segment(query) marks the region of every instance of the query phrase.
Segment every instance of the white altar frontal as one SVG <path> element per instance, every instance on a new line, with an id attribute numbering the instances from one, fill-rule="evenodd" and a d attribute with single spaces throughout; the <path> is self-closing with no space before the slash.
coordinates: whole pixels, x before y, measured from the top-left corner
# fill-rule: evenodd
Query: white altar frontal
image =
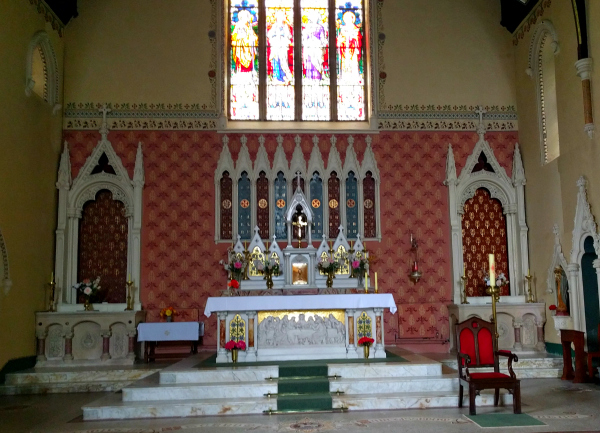
<path id="1" fill-rule="evenodd" d="M 370 351 L 370 358 L 385 358 L 383 314 L 384 309 L 389 309 L 394 314 L 397 310 L 392 294 L 360 294 L 220 297 L 208 298 L 204 315 L 209 316 L 214 312 L 218 315 L 217 363 L 231 362 L 231 355 L 224 347 L 227 342 L 231 340 L 246 342 L 247 350 L 239 352 L 239 362 L 246 362 L 281 360 L 364 358 L 364 351 L 357 343 L 359 339 L 365 336 L 375 339 Z"/>

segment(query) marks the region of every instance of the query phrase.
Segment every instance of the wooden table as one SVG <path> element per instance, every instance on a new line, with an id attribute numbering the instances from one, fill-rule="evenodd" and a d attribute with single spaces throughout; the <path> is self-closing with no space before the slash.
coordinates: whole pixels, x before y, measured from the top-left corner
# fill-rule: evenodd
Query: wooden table
<path id="1" fill-rule="evenodd" d="M 585 338 L 584 340 L 585 333 L 580 331 L 561 329 L 561 340 L 563 351 L 563 373 L 561 379 L 564 380 L 573 380 L 573 383 L 584 383 L 589 381 L 588 378 L 586 368 L 586 353 L 584 350 Z M 573 373 L 573 369 L 571 355 L 571 343 L 573 343 L 575 347 L 575 370 Z"/>
<path id="2" fill-rule="evenodd" d="M 157 359 L 174 358 L 180 358 L 192 354 L 196 354 L 198 350 L 198 344 L 202 344 L 204 329 L 204 322 L 162 322 L 158 323 L 140 323 L 138 326 L 138 342 L 145 342 L 144 355 L 145 362 L 153 361 Z M 182 343 L 187 343 L 185 353 L 181 351 L 179 352 L 156 354 L 156 346 L 172 347 L 181 346 Z"/>

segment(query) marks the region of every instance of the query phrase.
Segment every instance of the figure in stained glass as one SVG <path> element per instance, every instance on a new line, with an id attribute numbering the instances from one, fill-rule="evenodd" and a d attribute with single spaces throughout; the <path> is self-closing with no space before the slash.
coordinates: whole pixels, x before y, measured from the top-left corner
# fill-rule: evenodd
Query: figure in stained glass
<path id="1" fill-rule="evenodd" d="M 294 53 L 293 10 L 293 2 L 287 1 L 268 2 L 267 6 L 274 5 L 266 8 L 267 22 L 266 34 L 267 38 L 267 72 L 268 80 L 267 97 L 268 101 L 267 110 L 267 120 L 293 120 L 295 111 L 293 70 L 294 66 Z"/>
<path id="2" fill-rule="evenodd" d="M 256 69 L 254 63 L 258 42 L 258 38 L 252 26 L 253 22 L 253 15 L 248 11 L 244 9 L 237 13 L 238 20 L 233 29 L 231 38 L 234 64 L 236 72 L 252 72 Z"/>
<path id="3" fill-rule="evenodd" d="M 281 9 L 277 9 L 275 13 L 275 21 L 267 32 L 270 49 L 269 62 L 270 60 L 272 71 L 272 79 L 282 84 L 289 84 L 293 78 L 289 63 L 289 56 L 292 45 L 292 34 L 291 27 L 287 21 L 285 11 Z"/>
<path id="4" fill-rule="evenodd" d="M 340 83 L 347 84 L 358 84 L 362 83 L 362 75 L 359 66 L 361 60 L 362 36 L 356 23 L 356 16 L 354 11 L 348 11 L 343 13 L 339 29 L 337 42 L 339 51 L 339 59 L 340 63 L 339 70 L 339 75 Z"/>
<path id="5" fill-rule="evenodd" d="M 325 60 L 326 48 L 328 44 L 327 35 L 324 27 L 321 22 L 321 14 L 319 10 L 308 9 L 303 17 L 303 21 L 305 20 L 303 31 L 303 58 L 304 78 L 308 80 L 315 80 L 320 82 L 325 72 Z"/>

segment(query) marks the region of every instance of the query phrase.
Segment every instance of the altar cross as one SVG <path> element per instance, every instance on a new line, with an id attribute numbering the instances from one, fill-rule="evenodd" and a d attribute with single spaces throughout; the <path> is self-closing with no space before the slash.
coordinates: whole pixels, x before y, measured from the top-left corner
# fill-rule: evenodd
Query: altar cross
<path id="1" fill-rule="evenodd" d="M 302 238 L 302 228 L 308 225 L 308 223 L 304 221 L 303 222 L 302 215 L 299 215 L 297 221 L 291 224 L 297 227 L 298 227 L 298 248 L 301 248 Z"/>

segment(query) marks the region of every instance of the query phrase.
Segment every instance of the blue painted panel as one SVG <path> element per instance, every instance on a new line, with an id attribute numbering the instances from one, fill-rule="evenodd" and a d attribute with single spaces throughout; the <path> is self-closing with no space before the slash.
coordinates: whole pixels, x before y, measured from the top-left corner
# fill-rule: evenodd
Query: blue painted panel
<path id="1" fill-rule="evenodd" d="M 346 234 L 348 239 L 356 239 L 358 232 L 358 182 L 353 172 L 350 172 L 346 181 Z"/>
<path id="2" fill-rule="evenodd" d="M 287 228 L 285 219 L 285 215 L 287 208 L 287 182 L 284 176 L 283 172 L 279 172 L 275 180 L 274 189 L 274 195 L 275 203 L 273 207 L 274 211 L 275 229 L 275 234 L 278 239 L 287 239 Z"/>
<path id="3" fill-rule="evenodd" d="M 250 240 L 252 236 L 251 219 L 252 206 L 251 199 L 251 184 L 247 173 L 243 171 L 238 183 L 238 233 L 243 240 Z"/>
<path id="4" fill-rule="evenodd" d="M 323 233 L 323 189 L 322 180 L 319 176 L 319 174 L 315 172 L 310 181 L 310 194 L 312 202 L 313 222 L 312 233 L 313 239 L 321 240 Z"/>

